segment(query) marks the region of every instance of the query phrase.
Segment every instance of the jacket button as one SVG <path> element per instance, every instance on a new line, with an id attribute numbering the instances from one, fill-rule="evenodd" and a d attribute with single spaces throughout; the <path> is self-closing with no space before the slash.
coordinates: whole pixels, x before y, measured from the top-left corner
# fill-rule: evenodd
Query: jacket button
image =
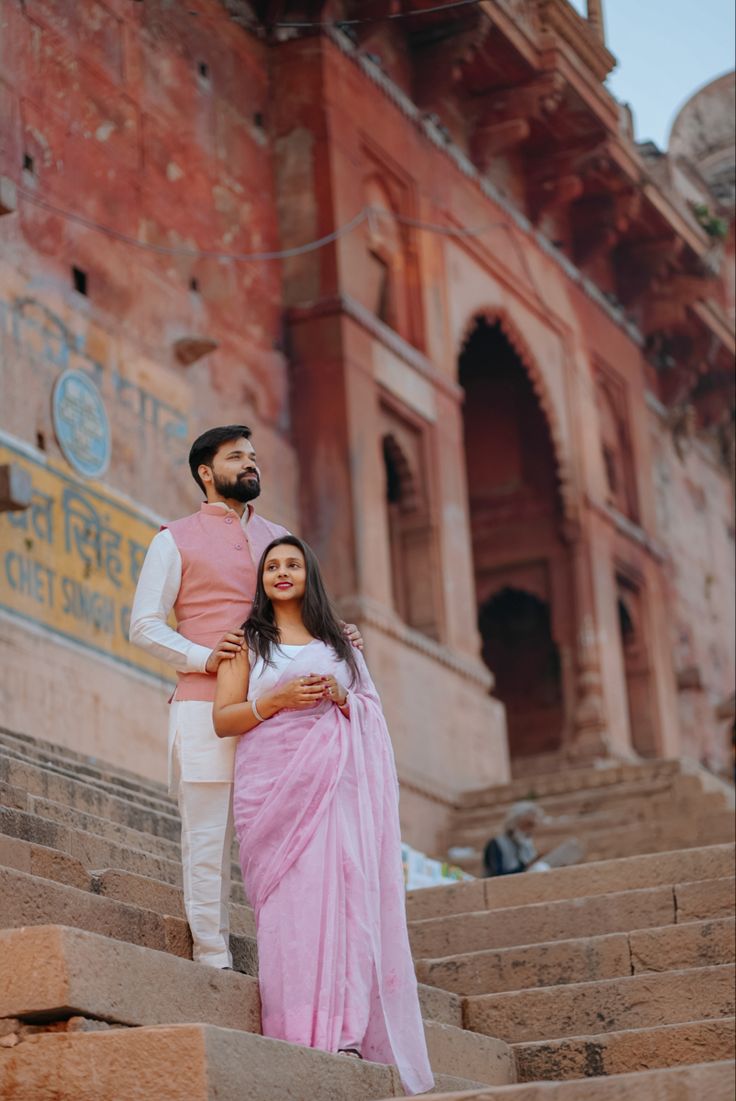
<path id="1" fill-rule="evenodd" d="M 227 516 L 224 521 L 228 524 L 230 524 L 234 521 L 232 521 L 232 517 Z"/>
<path id="2" fill-rule="evenodd" d="M 238 543 L 234 545 L 235 549 L 240 550 L 242 549 L 242 544 Z"/>

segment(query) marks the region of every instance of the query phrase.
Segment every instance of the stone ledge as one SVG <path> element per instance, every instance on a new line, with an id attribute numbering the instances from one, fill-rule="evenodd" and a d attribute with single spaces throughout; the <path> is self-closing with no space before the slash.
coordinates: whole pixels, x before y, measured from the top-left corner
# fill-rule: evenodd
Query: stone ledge
<path id="1" fill-rule="evenodd" d="M 734 1042 L 734 1017 L 720 1019 L 693 1021 L 644 1029 L 639 1029 L 514 1045 L 519 1079 L 527 1082 L 553 1079 L 564 1080 L 625 1073 L 711 1061 L 715 1062 L 732 1058 Z"/>
<path id="2" fill-rule="evenodd" d="M 475 996 L 466 999 L 464 1014 L 466 1027 L 492 1035 L 513 1043 L 606 1033 L 700 1020 L 734 1016 L 734 965 L 722 965 L 667 972 L 663 974 L 650 973 L 606 980 L 506 993 Z"/>
<path id="3" fill-rule="evenodd" d="M 576 1081 L 541 1082 L 486 1089 L 470 1092 L 437 1093 L 434 1101 L 697 1101 L 734 1101 L 734 1065 L 732 1061 L 720 1062 L 618 1075 L 596 1079 L 586 1078 Z M 381 1101 L 391 1101 L 388 1097 Z"/>

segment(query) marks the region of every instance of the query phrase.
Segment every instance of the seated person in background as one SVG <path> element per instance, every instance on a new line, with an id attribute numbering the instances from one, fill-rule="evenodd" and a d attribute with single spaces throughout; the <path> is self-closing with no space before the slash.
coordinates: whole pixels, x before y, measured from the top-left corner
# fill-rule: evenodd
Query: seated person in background
<path id="1" fill-rule="evenodd" d="M 507 813 L 502 826 L 502 832 L 487 843 L 484 852 L 484 875 L 487 877 L 514 874 L 526 871 L 538 861 L 538 854 L 530 833 L 546 819 L 544 813 L 539 805 L 530 801 L 522 801 L 514 804 Z"/>

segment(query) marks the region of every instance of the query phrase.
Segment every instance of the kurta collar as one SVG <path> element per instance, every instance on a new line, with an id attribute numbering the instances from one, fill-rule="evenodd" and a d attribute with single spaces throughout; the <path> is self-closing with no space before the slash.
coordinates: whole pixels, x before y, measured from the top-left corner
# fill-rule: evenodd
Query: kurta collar
<path id="1" fill-rule="evenodd" d="M 223 502 L 203 502 L 200 506 L 200 513 L 206 515 L 220 518 L 224 518 L 229 516 L 235 519 L 244 526 L 248 523 L 255 511 L 254 507 L 251 502 L 247 503 L 242 518 L 232 509 Z"/>

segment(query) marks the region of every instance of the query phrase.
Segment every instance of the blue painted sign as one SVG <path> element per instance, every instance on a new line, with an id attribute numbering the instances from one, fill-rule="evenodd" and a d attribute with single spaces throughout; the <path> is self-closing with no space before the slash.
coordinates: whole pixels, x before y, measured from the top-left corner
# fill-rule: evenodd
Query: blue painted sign
<path id="1" fill-rule="evenodd" d="M 52 411 L 55 434 L 64 457 L 78 474 L 88 478 L 100 477 L 106 470 L 110 461 L 111 441 L 109 421 L 100 393 L 91 378 L 80 370 L 68 369 L 61 374 L 54 386 L 52 396 Z"/>

